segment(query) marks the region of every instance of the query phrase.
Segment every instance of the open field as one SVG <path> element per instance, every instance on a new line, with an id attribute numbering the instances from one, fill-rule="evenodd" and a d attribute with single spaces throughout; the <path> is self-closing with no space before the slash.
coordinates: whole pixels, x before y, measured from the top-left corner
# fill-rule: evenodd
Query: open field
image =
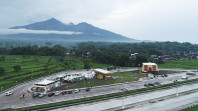
<path id="1" fill-rule="evenodd" d="M 114 72 L 113 77 L 115 79 L 107 80 L 93 79 L 81 81 L 77 82 L 71 83 L 68 84 L 68 88 L 71 89 L 77 88 L 90 87 L 105 85 L 113 84 L 118 83 L 129 82 L 136 81 L 140 78 L 142 77 L 146 77 L 146 75 L 145 74 L 141 74 L 133 72 L 125 72 L 123 73 L 115 73 Z"/>
<path id="2" fill-rule="evenodd" d="M 94 79 L 94 78 L 92 79 L 80 81 L 75 82 L 71 83 L 69 83 L 68 82 L 67 87 L 62 87 L 61 90 L 68 89 L 82 88 L 87 87 L 92 87 L 96 86 L 107 85 L 119 83 L 130 82 L 136 81 L 140 78 L 147 77 L 147 74 L 141 74 L 135 71 L 131 72 L 118 72 L 113 74 L 113 79 L 107 80 Z M 160 71 L 159 74 L 168 74 L 179 73 L 179 71 Z"/>
<path id="3" fill-rule="evenodd" d="M 198 60 L 174 60 L 176 61 L 171 61 L 164 64 L 159 64 L 159 68 L 173 68 L 178 69 L 176 68 L 185 69 L 198 69 Z"/>
<path id="4" fill-rule="evenodd" d="M 5 61 L 1 61 L 0 64 L 1 67 L 5 68 L 5 74 L 1 74 L 0 79 L 0 89 L 4 90 L 15 85 L 38 78 L 52 74 L 58 72 L 66 70 L 74 70 L 83 69 L 84 67 L 83 60 L 82 58 L 67 56 L 62 60 L 60 60 L 60 57 L 54 56 L 29 56 L 9 55 L 1 55 L 0 57 L 5 57 Z M 95 63 L 91 63 L 91 66 L 94 68 L 101 66 L 99 67 L 106 67 L 107 65 Z M 21 66 L 21 70 L 19 72 L 15 72 L 13 68 L 14 65 L 19 65 Z"/>

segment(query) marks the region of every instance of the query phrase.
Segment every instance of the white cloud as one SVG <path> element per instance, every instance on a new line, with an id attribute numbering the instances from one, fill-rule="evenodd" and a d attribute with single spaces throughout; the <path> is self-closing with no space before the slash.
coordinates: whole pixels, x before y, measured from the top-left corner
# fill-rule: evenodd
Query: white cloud
<path id="1" fill-rule="evenodd" d="M 11 34 L 16 34 L 25 33 L 40 34 L 65 34 L 69 35 L 76 34 L 82 34 L 82 32 L 78 32 L 66 31 L 53 31 L 49 30 L 51 31 L 43 30 L 34 30 L 20 29 L 0 29 L 0 35 Z"/>

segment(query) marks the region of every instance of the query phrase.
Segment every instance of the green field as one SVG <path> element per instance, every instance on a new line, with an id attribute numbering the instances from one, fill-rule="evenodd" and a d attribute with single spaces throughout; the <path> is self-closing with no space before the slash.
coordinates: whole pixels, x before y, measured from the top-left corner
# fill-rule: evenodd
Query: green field
<path id="1" fill-rule="evenodd" d="M 0 63 L 0 67 L 1 67 L 5 68 L 5 73 L 0 75 L 0 91 L 21 83 L 28 81 L 45 76 L 58 72 L 66 70 L 75 70 L 82 69 L 84 68 L 83 59 L 84 58 L 80 58 L 72 56 L 67 56 L 62 60 L 60 60 L 60 57 L 54 56 L 55 57 L 47 56 L 30 56 L 10 55 L 0 55 L 0 57 L 4 56 L 5 57 L 5 61 L 1 61 Z M 105 67 L 107 67 L 107 65 L 106 65 L 93 62 L 90 63 L 92 67 L 92 68 Z M 20 65 L 21 67 L 21 71 L 17 72 L 14 72 L 13 66 L 15 66 L 16 65 Z"/>
<path id="2" fill-rule="evenodd" d="M 167 62 L 164 64 L 159 64 L 159 66 L 157 67 L 162 68 L 174 68 L 189 69 L 198 69 L 198 60 L 176 60 L 174 61 Z"/>
<path id="3" fill-rule="evenodd" d="M 129 82 L 136 81 L 140 78 L 143 77 L 147 77 L 145 76 L 147 75 L 133 72 L 125 72 L 123 73 L 114 73 L 113 76 L 114 79 L 107 80 L 93 79 L 81 81 L 76 82 L 72 83 L 69 83 L 69 87 L 67 88 L 72 89 L 76 88 L 91 87 L 105 85 L 113 84 L 118 83 Z"/>
<path id="4" fill-rule="evenodd" d="M 194 106 L 193 107 L 182 110 L 183 111 L 198 111 L 198 105 Z"/>

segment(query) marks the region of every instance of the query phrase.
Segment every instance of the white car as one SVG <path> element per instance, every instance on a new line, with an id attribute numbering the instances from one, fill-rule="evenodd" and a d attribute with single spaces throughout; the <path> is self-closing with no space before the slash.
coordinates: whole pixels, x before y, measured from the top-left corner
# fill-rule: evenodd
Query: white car
<path id="1" fill-rule="evenodd" d="M 41 94 L 39 94 L 38 97 L 41 98 L 47 95 L 43 93 Z"/>
<path id="2" fill-rule="evenodd" d="M 56 91 L 55 93 L 55 97 L 56 96 L 60 95 L 61 92 L 60 91 Z"/>
<path id="3" fill-rule="evenodd" d="M 7 91 L 5 95 L 8 96 L 12 95 L 13 93 L 13 91 L 8 91 L 8 93 Z"/>
<path id="4" fill-rule="evenodd" d="M 78 89 L 74 89 L 75 94 L 76 93 L 80 92 L 80 90 Z"/>

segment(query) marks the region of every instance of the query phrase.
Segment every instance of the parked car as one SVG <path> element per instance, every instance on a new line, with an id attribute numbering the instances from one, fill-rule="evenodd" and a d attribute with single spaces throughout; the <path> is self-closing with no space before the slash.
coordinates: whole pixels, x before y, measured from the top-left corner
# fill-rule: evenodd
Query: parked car
<path id="1" fill-rule="evenodd" d="M 63 95 L 67 94 L 67 91 L 62 91 L 61 94 Z"/>
<path id="2" fill-rule="evenodd" d="M 86 88 L 86 91 L 90 91 L 90 88 Z"/>
<path id="3" fill-rule="evenodd" d="M 37 96 L 40 98 L 41 98 L 47 95 L 43 93 L 42 93 Z"/>
<path id="4" fill-rule="evenodd" d="M 9 91 L 4 94 L 7 96 L 9 96 L 13 94 L 13 91 Z"/>
<path id="5" fill-rule="evenodd" d="M 74 89 L 75 94 L 76 93 L 80 92 L 80 89 Z"/>
<path id="6" fill-rule="evenodd" d="M 168 77 L 168 75 L 166 74 L 164 74 L 164 77 Z"/>
<path id="7" fill-rule="evenodd" d="M 158 82 L 155 82 L 154 85 L 162 85 Z"/>
<path id="8" fill-rule="evenodd" d="M 55 94 L 55 96 L 57 96 L 61 94 L 61 92 L 60 91 L 56 91 Z"/>
<path id="9" fill-rule="evenodd" d="M 39 96 L 39 93 L 33 93 L 32 96 L 34 98 Z"/>
<path id="10" fill-rule="evenodd" d="M 175 79 L 174 80 L 173 78 L 173 83 L 175 83 L 179 81 Z"/>
<path id="11" fill-rule="evenodd" d="M 70 94 L 72 93 L 72 90 L 68 90 L 67 93 Z"/>
<path id="12" fill-rule="evenodd" d="M 163 75 L 161 75 L 161 77 L 166 77 Z"/>
<path id="13" fill-rule="evenodd" d="M 52 93 L 48 93 L 48 97 L 50 97 L 54 95 L 56 93 L 50 92 Z"/>
<path id="14" fill-rule="evenodd" d="M 146 87 L 151 87 L 146 83 L 143 85 Z"/>
<path id="15" fill-rule="evenodd" d="M 156 85 L 152 83 L 148 83 L 149 86 L 154 86 Z"/>

